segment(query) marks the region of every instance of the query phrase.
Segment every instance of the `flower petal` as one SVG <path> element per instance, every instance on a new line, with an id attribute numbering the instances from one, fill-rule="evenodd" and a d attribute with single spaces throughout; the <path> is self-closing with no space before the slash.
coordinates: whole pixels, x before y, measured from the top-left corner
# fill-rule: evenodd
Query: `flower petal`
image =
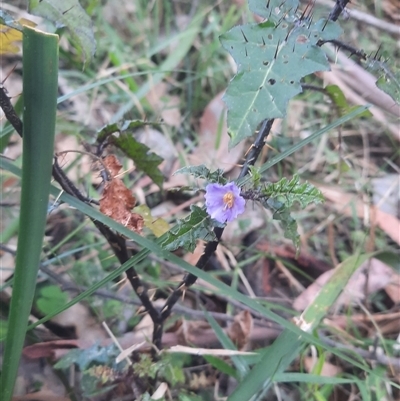
<path id="1" fill-rule="evenodd" d="M 245 210 L 245 199 L 240 194 L 240 188 L 235 183 L 231 182 L 224 185 L 213 183 L 215 184 L 208 184 L 206 188 L 206 196 L 205 194 L 207 213 L 214 219 L 222 223 L 233 220 Z M 232 199 L 233 195 L 233 202 L 225 203 L 225 199 Z M 227 193 L 229 196 L 224 198 Z"/>

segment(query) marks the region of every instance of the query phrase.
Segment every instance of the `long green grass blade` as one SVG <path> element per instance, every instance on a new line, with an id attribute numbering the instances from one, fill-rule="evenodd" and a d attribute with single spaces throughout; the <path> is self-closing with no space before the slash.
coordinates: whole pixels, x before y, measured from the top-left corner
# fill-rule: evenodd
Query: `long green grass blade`
<path id="1" fill-rule="evenodd" d="M 236 401 L 249 400 L 262 389 L 265 390 L 272 384 L 275 379 L 276 374 L 282 373 L 299 354 L 304 346 L 304 338 L 299 337 L 294 331 L 285 329 L 275 342 L 269 347 L 261 359 L 239 385 L 228 399 L 228 401 Z M 352 256 L 336 267 L 336 271 L 328 282 L 322 288 L 313 302 L 298 319 L 297 324 L 303 331 L 309 333 L 317 327 L 339 295 L 352 275 L 363 262 L 373 256 L 373 254 L 360 255 Z"/>
<path id="2" fill-rule="evenodd" d="M 46 34 L 31 28 L 23 27 L 23 77 L 24 107 L 23 120 L 24 125 L 23 136 L 23 160 L 20 221 L 18 243 L 14 281 L 7 335 L 0 382 L 1 401 L 9 401 L 12 396 L 34 294 L 45 227 L 51 176 L 54 140 L 57 98 L 58 74 L 58 36 Z"/>

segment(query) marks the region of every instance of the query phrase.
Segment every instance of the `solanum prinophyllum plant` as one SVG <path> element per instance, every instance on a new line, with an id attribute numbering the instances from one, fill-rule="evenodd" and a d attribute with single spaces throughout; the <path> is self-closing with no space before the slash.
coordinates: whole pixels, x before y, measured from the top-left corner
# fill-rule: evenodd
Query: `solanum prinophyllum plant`
<path id="1" fill-rule="evenodd" d="M 97 210 L 96 201 L 81 193 L 68 178 L 55 155 L 52 171 L 53 177 L 65 193 L 60 199 L 82 209 L 108 242 L 122 267 L 99 283 L 97 289 L 124 272 L 153 323 L 153 357 L 161 349 L 164 324 L 175 304 L 196 280 L 217 248 L 225 227 L 240 216 L 251 203 L 257 202 L 270 211 L 273 218 L 279 220 L 283 227 L 284 236 L 292 241 L 298 250 L 300 241 L 295 220 L 290 213 L 295 202 L 304 208 L 310 204 L 324 201 L 321 192 L 309 183 L 301 181 L 298 175 L 283 178 L 277 182 L 269 182 L 264 173 L 275 164 L 328 131 L 365 112 L 363 107 L 352 110 L 340 101 L 342 93 L 338 87 L 320 88 L 331 100 L 336 118 L 334 122 L 261 165 L 255 166 L 275 118 L 285 118 L 290 99 L 303 91 L 303 78 L 319 71 L 329 70 L 330 66 L 323 45 L 330 42 L 339 47 L 344 45 L 339 41 L 342 31 L 336 21 L 346 5 L 347 0 L 338 0 L 334 8 L 328 16 L 314 22 L 310 6 L 301 13 L 299 0 L 249 0 L 249 7 L 263 21 L 234 27 L 220 37 L 222 45 L 233 57 L 237 70 L 226 91 L 224 99 L 228 111 L 227 120 L 231 148 L 243 141 L 248 143 L 248 151 L 243 156 L 239 177 L 227 177 L 223 170 L 211 171 L 208 166 L 185 166 L 175 174 L 191 174 L 199 184 L 188 189 L 205 193 L 205 203 L 192 205 L 187 218 L 177 221 L 174 227 L 155 225 L 148 210 L 138 209 L 132 210 L 136 201 L 118 176 L 120 167 L 117 161 L 106 161 L 106 152 L 113 153 L 117 149 L 134 161 L 136 170 L 145 173 L 159 188 L 163 187 L 163 176 L 158 167 L 163 160 L 134 136 L 136 128 L 155 124 L 138 120 L 109 124 L 99 131 L 92 146 L 92 158 L 101 163 L 105 186 Z M 154 304 L 134 265 L 143 260 L 150 251 L 179 265 L 180 258 L 170 252 L 182 248 L 192 252 L 200 239 L 206 243 L 204 251 L 196 264 L 197 270 L 185 263 L 181 263 L 189 272 L 171 293 L 161 308 Z M 57 25 L 69 27 L 82 46 L 84 55 L 88 58 L 94 53 L 93 34 L 87 21 L 88 17 L 74 0 L 59 2 L 44 0 L 39 2 L 31 1 L 31 12 L 52 19 Z M 399 80 L 378 57 L 369 58 L 362 52 L 347 45 L 343 48 L 375 68 L 379 85 L 398 101 L 400 90 Z M 1 85 L 2 104 L 6 117 L 22 137 L 22 125 Z M 144 248 L 133 255 L 130 253 L 127 237 Z M 247 303 L 257 310 L 260 305 L 235 292 L 243 303 Z M 91 288 L 67 305 L 70 306 L 94 292 Z M 140 236 L 143 225 L 153 232 L 146 239 Z M 4 24 L 19 30 L 16 20 L 11 23 L 0 14 Z M 52 102 L 54 121 L 56 106 L 54 90 Z M 53 312 L 37 323 L 50 319 L 57 312 Z M 279 322 L 279 316 L 269 313 L 275 320 Z M 80 38 L 83 27 L 85 34 Z M 13 360 L 11 353 L 8 359 Z"/>

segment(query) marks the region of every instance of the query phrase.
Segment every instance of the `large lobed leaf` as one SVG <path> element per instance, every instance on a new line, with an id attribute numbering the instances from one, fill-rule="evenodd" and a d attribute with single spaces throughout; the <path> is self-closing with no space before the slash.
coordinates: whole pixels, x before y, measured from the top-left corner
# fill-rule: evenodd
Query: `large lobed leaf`
<path id="1" fill-rule="evenodd" d="M 50 20 L 55 23 L 58 28 L 63 27 L 67 27 L 69 30 L 74 41 L 81 47 L 84 57 L 85 62 L 90 61 L 94 54 L 96 49 L 96 45 L 91 20 L 84 10 L 81 6 L 78 0 L 29 0 L 29 12 L 34 15 L 40 16 Z"/>
<path id="2" fill-rule="evenodd" d="M 340 27 L 336 23 L 322 19 L 313 24 L 307 19 L 292 22 L 295 18 L 295 10 L 290 7 L 286 14 L 281 13 L 277 15 L 266 6 L 265 0 L 252 1 L 253 10 L 267 18 L 270 14 L 270 20 L 259 24 L 249 24 L 235 27 L 220 37 L 222 44 L 235 60 L 238 69 L 237 73 L 230 83 L 224 97 L 225 102 L 228 108 L 228 128 L 231 139 L 231 148 L 253 134 L 261 122 L 266 119 L 285 117 L 288 101 L 302 91 L 300 83 L 300 79 L 312 73 L 329 69 L 329 64 L 325 54 L 317 44 L 319 40 L 329 40 L 337 38 L 342 32 Z"/>

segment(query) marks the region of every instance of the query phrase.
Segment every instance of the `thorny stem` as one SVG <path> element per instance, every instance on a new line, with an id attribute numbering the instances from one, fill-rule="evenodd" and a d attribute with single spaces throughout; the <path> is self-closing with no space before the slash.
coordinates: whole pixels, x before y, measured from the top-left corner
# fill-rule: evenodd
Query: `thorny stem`
<path id="1" fill-rule="evenodd" d="M 163 323 L 171 313 L 173 307 L 187 289 L 195 283 L 197 279 L 195 275 L 188 273 L 166 301 L 161 311 L 161 316 L 162 318 L 159 324 L 154 324 L 153 338 L 153 342 L 156 347 L 160 349 L 163 329 Z M 272 126 L 273 120 L 266 120 L 262 123 L 256 139 L 247 155 L 245 162 L 238 177 L 239 180 L 244 177 L 248 172 L 250 166 L 254 165 L 262 150 L 266 138 L 270 132 Z M 217 240 L 215 241 L 208 242 L 203 253 L 196 264 L 199 269 L 205 270 L 206 267 L 210 258 L 214 253 L 218 245 L 224 229 L 225 228 L 215 227 L 214 232 Z"/>
<path id="2" fill-rule="evenodd" d="M 154 323 L 153 338 L 153 344 L 158 348 L 160 348 L 164 322 L 172 312 L 172 308 L 188 288 L 196 282 L 197 278 L 194 274 L 188 273 L 181 282 L 174 290 L 165 303 L 161 311 L 162 318 L 159 324 Z M 263 147 L 265 144 L 265 140 L 270 131 L 274 120 L 264 120 L 258 133 L 257 137 L 248 153 L 244 164 L 238 177 L 239 180 L 247 175 L 250 166 L 254 165 L 261 152 Z M 203 270 L 205 268 L 210 258 L 216 250 L 223 232 L 224 228 L 215 227 L 214 231 L 217 241 L 208 242 L 203 253 L 195 266 Z M 328 20 L 336 21 L 339 16 L 346 6 L 349 0 L 336 0 L 336 5 L 329 15 Z"/>
<path id="3" fill-rule="evenodd" d="M 343 49 L 349 52 L 350 52 L 350 56 L 355 55 L 361 59 L 365 60 L 368 58 L 367 57 L 366 53 L 362 50 L 360 50 L 352 46 L 335 39 L 331 40 L 322 40 L 318 41 L 317 46 L 321 46 L 326 43 L 331 43 L 336 46 L 340 49 Z"/>
<path id="4" fill-rule="evenodd" d="M 334 21 L 336 21 L 340 15 L 345 9 L 350 0 L 336 0 L 336 3 L 334 7 L 330 13 L 328 19 Z"/>
<path id="5" fill-rule="evenodd" d="M 153 322 L 158 322 L 161 316 L 150 300 L 147 289 L 140 279 L 134 267 L 130 267 L 125 272 L 130 283 L 145 309 L 149 314 Z M 108 227 L 97 220 L 92 219 L 93 223 L 108 242 L 120 263 L 123 264 L 130 259 L 126 244 L 126 241 L 122 236 L 115 233 Z M 55 158 L 53 168 L 53 175 L 57 182 L 60 184 L 64 191 L 86 203 L 90 203 L 89 199 L 83 196 L 70 180 L 68 178 L 58 164 L 56 156 Z"/>
<path id="6" fill-rule="evenodd" d="M 0 84 L 0 106 L 4 113 L 6 118 L 14 128 L 22 139 L 23 133 L 23 125 L 21 120 L 18 116 L 13 107 L 9 97 L 6 90 L 2 84 Z"/>

